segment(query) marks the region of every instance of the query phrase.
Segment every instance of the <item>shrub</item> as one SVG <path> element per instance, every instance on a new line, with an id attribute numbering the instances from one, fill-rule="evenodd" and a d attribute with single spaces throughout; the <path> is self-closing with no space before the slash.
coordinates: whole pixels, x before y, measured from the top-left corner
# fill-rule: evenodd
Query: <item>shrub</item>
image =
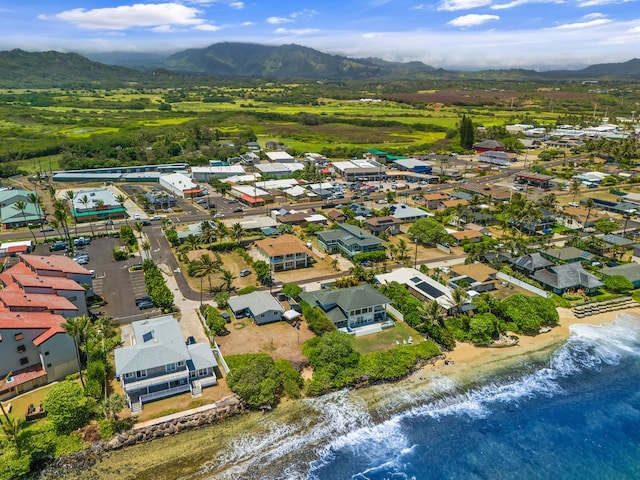
<path id="1" fill-rule="evenodd" d="M 615 293 L 624 293 L 629 291 L 633 289 L 634 287 L 633 283 L 625 277 L 621 275 L 613 275 L 611 276 L 605 276 L 603 280 L 606 288 L 611 291 Z"/>
<path id="2" fill-rule="evenodd" d="M 44 399 L 43 405 L 48 414 L 47 415 L 48 420 L 53 424 L 54 428 L 58 434 L 65 434 L 84 426 L 95 409 L 95 401 L 84 396 L 82 388 L 77 382 L 65 381 L 52 386 Z"/>
<path id="3" fill-rule="evenodd" d="M 336 330 L 335 324 L 333 323 L 319 307 L 312 307 L 306 302 L 302 301 L 299 302 L 304 318 L 312 331 L 317 335 L 321 335 L 327 332 L 331 332 Z"/>
<path id="4" fill-rule="evenodd" d="M 259 289 L 255 286 L 251 285 L 248 286 L 243 288 L 237 291 L 238 295 L 245 295 L 253 292 L 258 290 Z"/>
<path id="5" fill-rule="evenodd" d="M 114 260 L 119 261 L 127 260 L 129 257 L 129 253 L 124 248 L 119 246 L 115 246 L 113 249 L 113 254 Z"/>

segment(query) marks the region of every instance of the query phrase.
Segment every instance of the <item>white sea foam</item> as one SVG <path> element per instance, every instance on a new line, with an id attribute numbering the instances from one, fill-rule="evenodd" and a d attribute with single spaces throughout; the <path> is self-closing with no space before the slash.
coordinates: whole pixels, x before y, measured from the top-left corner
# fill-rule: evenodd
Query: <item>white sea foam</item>
<path id="1" fill-rule="evenodd" d="M 571 329 L 571 336 L 565 344 L 552 355 L 550 366 L 514 379 L 508 379 L 500 383 L 491 383 L 466 392 L 447 394 L 434 400 L 432 391 L 426 395 L 427 401 L 421 404 L 414 395 L 414 407 L 394 416 L 381 424 L 363 428 L 336 439 L 324 449 L 321 460 L 313 463 L 311 478 L 316 480 L 313 470 L 319 470 L 325 462 L 330 462 L 337 451 L 347 448 L 356 454 L 367 450 L 380 457 L 380 452 L 386 452 L 372 467 L 352 477 L 364 479 L 375 470 L 394 471 L 402 464 L 401 459 L 410 449 L 402 432 L 404 420 L 427 417 L 438 419 L 449 416 L 468 416 L 472 418 L 485 418 L 495 403 L 517 405 L 524 400 L 538 396 L 551 396 L 563 393 L 559 380 L 586 370 L 598 369 L 603 365 L 617 365 L 624 355 L 640 356 L 640 318 L 622 312 L 611 324 L 599 326 L 589 325 L 574 325 Z M 406 401 L 401 393 L 396 400 Z M 448 384 L 443 393 L 453 385 Z M 399 479 L 403 474 L 398 470 Z"/>

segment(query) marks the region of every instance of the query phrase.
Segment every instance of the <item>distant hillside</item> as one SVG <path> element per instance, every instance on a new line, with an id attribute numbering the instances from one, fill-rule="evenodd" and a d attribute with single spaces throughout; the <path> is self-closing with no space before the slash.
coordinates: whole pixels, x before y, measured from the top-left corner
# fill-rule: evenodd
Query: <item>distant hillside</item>
<path id="1" fill-rule="evenodd" d="M 72 53 L 61 53 L 53 51 L 45 52 L 28 52 L 18 49 L 0 52 L 0 87 L 15 88 L 20 86 L 34 88 L 93 86 L 117 86 L 142 81 L 146 75 L 141 72 L 118 66 L 108 66 L 101 63 L 91 61 L 85 57 Z"/>
<path id="2" fill-rule="evenodd" d="M 587 77 L 631 77 L 640 78 L 640 59 L 633 59 L 623 63 L 617 63 L 599 64 L 593 65 L 579 71 L 579 73 Z"/>
<path id="3" fill-rule="evenodd" d="M 379 59 L 351 59 L 343 56 L 326 54 L 310 48 L 297 45 L 268 46 L 255 44 L 225 42 L 214 44 L 206 48 L 185 50 L 172 55 L 163 62 L 164 68 L 186 73 L 191 73 L 238 77 L 279 78 L 338 79 L 363 79 L 390 76 L 400 76 L 409 73 L 434 71 L 433 68 L 418 62 L 414 62 L 403 64 L 383 61 Z"/>

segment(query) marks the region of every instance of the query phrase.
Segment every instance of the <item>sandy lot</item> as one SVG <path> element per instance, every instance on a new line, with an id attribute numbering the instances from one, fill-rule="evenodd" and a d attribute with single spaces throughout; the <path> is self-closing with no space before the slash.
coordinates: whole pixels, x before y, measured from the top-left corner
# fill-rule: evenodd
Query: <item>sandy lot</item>
<path id="1" fill-rule="evenodd" d="M 306 363 L 306 359 L 301 352 L 301 344 L 315 335 L 308 328 L 304 321 L 298 330 L 285 321 L 259 326 L 255 325 L 249 319 L 233 320 L 234 321 L 226 327 L 231 332 L 228 336 L 216 337 L 217 342 L 223 355 L 226 356 L 235 354 L 258 353 L 267 353 L 275 359 L 287 359 L 295 364 Z"/>

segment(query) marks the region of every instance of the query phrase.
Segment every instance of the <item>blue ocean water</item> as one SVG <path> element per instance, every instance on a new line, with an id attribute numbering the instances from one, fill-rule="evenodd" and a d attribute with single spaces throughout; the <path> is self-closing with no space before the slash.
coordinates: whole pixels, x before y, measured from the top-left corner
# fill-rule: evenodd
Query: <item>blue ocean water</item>
<path id="1" fill-rule="evenodd" d="M 308 480 L 483 479 L 640 479 L 640 318 L 621 313 L 614 323 L 602 326 L 574 325 L 570 339 L 554 353 L 548 366 L 498 379 L 490 384 L 424 402 L 418 400 L 414 406 L 380 423 L 366 422 L 347 431 L 334 431 L 335 436 L 317 452 L 318 458 L 309 462 L 306 476 Z M 292 478 L 299 476 L 283 474 L 269 477 Z"/>

